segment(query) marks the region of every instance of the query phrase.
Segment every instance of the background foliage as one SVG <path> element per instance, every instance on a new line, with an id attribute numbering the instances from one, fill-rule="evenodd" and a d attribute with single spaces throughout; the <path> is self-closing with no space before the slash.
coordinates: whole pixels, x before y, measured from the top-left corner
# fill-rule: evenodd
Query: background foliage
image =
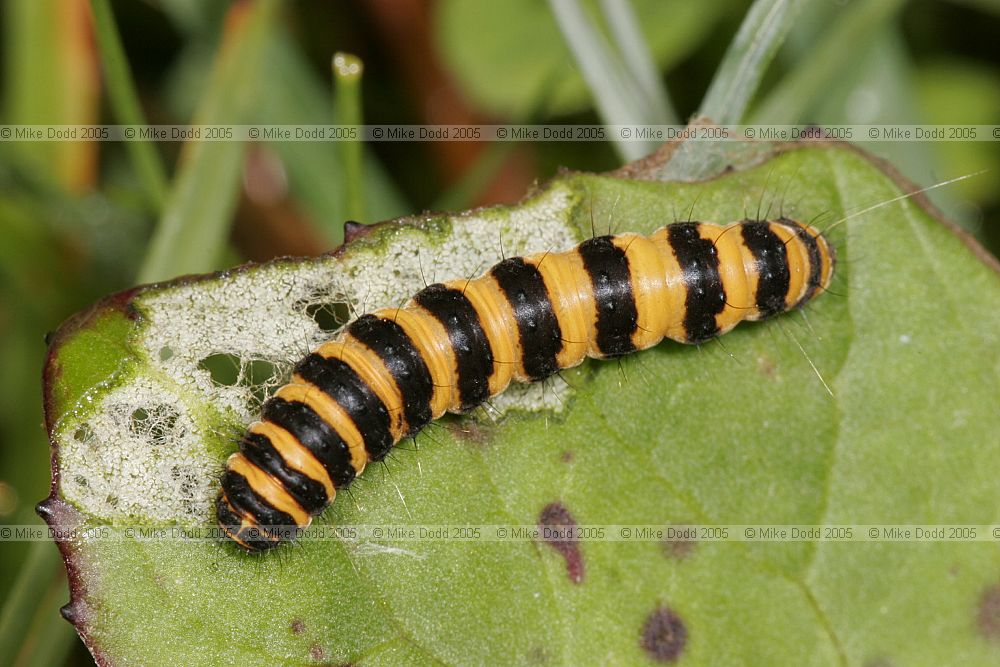
<path id="1" fill-rule="evenodd" d="M 326 122 L 335 116 L 328 63 L 334 50 L 355 52 L 366 62 L 361 104 L 366 123 L 514 121 L 593 122 L 614 117 L 615 77 L 577 74 L 589 55 L 628 50 L 615 40 L 614 2 L 582 4 L 600 29 L 593 35 L 541 2 L 468 2 L 459 0 L 347 3 L 250 2 L 11 0 L 2 6 L 2 123 L 120 122 L 135 113 L 152 122 Z M 621 165 L 625 148 L 598 144 L 380 144 L 364 147 L 360 179 L 350 179 L 351 159 L 331 143 L 151 145 L 70 142 L 0 145 L 0 522 L 34 523 L 33 504 L 47 493 L 48 458 L 38 390 L 45 335 L 68 315 L 105 294 L 147 280 L 282 254 L 315 254 L 339 243 L 341 221 L 360 209 L 368 222 L 419 210 L 517 200 L 534 180 L 549 178 L 559 165 L 602 171 Z M 1000 27 L 1000 5 L 990 0 L 861 0 L 848 4 L 817 2 L 781 3 L 801 11 L 741 117 L 764 122 L 1000 123 L 1000 70 L 990 46 Z M 699 109 L 750 3 L 634 1 L 645 43 L 638 58 L 656 64 L 652 94 L 630 107 L 644 119 L 685 119 Z M 7 601 L 0 639 L 0 659 L 32 664 L 91 661 L 55 610 L 67 599 L 53 544 L 0 543 L 1 571 L 21 574 L 0 578 L 0 599 Z M 867 144 L 920 183 L 1000 165 L 995 143 Z M 993 177 L 965 180 L 937 201 L 996 251 L 1000 193 Z M 121 35 L 125 57 L 99 51 L 108 41 L 96 39 L 91 4 L 98 14 L 111 8 Z M 129 105 L 129 69 L 137 104 Z"/>

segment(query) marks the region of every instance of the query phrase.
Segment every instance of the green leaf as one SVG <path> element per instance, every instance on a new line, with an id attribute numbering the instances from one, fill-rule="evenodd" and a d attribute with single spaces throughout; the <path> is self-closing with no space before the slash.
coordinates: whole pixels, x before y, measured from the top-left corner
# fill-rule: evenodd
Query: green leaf
<path id="1" fill-rule="evenodd" d="M 210 523 L 219 469 L 260 398 L 310 346 L 327 336 L 310 315 L 318 304 L 367 310 L 396 305 L 429 281 L 476 274 L 505 255 L 568 247 L 598 230 L 649 232 L 678 218 L 737 221 L 761 206 L 798 218 L 832 220 L 899 196 L 901 184 L 855 150 L 821 145 L 784 149 L 756 167 L 734 158 L 732 172 L 701 183 L 675 183 L 567 173 L 516 206 L 413 218 L 378 226 L 333 256 L 266 264 L 154 286 L 111 298 L 63 327 L 53 344 L 46 379 L 50 435 L 56 454 L 57 486 L 42 512 L 59 528 L 102 528 L 119 539 L 80 538 L 62 545 L 70 567 L 72 600 L 65 613 L 106 664 L 639 664 L 680 651 L 680 664 L 994 664 L 1000 647 L 996 545 L 980 542 L 896 542 L 582 541 L 568 558 L 540 540 L 307 539 L 259 559 L 214 542 L 130 539 L 125 527 L 173 525 L 192 529 Z M 993 524 L 999 504 L 1000 278 L 963 240 L 911 199 L 887 205 L 831 228 L 839 261 L 833 287 L 800 314 L 738 327 L 718 344 L 690 347 L 669 342 L 618 363 L 587 362 L 560 381 L 510 390 L 495 402 L 505 417 L 449 417 L 365 475 L 318 522 L 320 526 L 534 525 L 567 511 L 578 524 Z M 637 165 L 631 172 L 638 179 L 664 173 L 663 165 Z M 263 361 L 277 368 L 276 377 L 258 378 Z M 93 362 L 84 354 L 89 339 L 97 345 Z M 826 393 L 812 364 L 833 390 Z"/>

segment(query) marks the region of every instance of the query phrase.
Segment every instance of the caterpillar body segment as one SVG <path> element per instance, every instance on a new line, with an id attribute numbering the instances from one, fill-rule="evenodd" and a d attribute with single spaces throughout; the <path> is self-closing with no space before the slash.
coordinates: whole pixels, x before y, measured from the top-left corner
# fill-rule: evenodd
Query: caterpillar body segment
<path id="1" fill-rule="evenodd" d="M 260 421 L 251 425 L 226 465 L 216 506 L 219 525 L 233 541 L 248 551 L 263 551 L 290 539 L 333 501 L 337 489 L 348 485 L 370 461 L 381 461 L 396 443 L 448 412 L 466 412 L 502 391 L 513 381 L 533 383 L 589 358 L 613 358 L 652 347 L 665 338 L 685 343 L 700 343 L 727 332 L 743 320 L 762 320 L 804 305 L 828 287 L 836 263 L 833 248 L 817 230 L 797 221 L 782 218 L 768 221 L 747 220 L 731 225 L 680 221 L 647 235 L 623 234 L 591 238 L 569 251 L 504 259 L 479 278 L 438 283 L 421 290 L 402 308 L 383 309 L 359 318 L 299 362 L 290 381 L 263 405 Z"/>

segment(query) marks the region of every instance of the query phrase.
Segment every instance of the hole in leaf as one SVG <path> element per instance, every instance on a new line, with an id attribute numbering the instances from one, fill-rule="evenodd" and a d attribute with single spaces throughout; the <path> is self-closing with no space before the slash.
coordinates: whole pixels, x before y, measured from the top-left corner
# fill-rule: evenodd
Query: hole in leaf
<path id="1" fill-rule="evenodd" d="M 225 354 L 221 353 L 208 356 L 200 361 L 198 365 L 202 370 L 208 371 L 211 376 L 213 382 L 218 385 L 227 386 L 235 386 L 239 382 L 242 363 L 239 357 L 231 354 Z"/>
<path id="2" fill-rule="evenodd" d="M 252 399 L 258 406 L 264 402 L 281 376 L 278 368 L 272 363 L 262 360 L 252 360 L 247 366 L 245 378 L 247 384 L 250 388 Z"/>
<path id="3" fill-rule="evenodd" d="M 151 446 L 162 446 L 179 436 L 176 432 L 176 426 L 179 415 L 174 407 L 167 405 L 161 404 L 148 407 L 137 407 L 131 414 L 129 420 L 129 430 L 133 433 L 148 441 Z"/>
<path id="4" fill-rule="evenodd" d="M 199 368 L 208 371 L 214 383 L 223 386 L 240 386 L 247 387 L 250 391 L 250 405 L 253 410 L 265 401 L 272 389 L 281 380 L 282 372 L 274 363 L 260 359 L 244 361 L 235 355 L 222 353 L 212 355 L 203 359 L 199 363 Z"/>
<path id="5" fill-rule="evenodd" d="M 73 434 L 73 439 L 80 443 L 92 441 L 94 437 L 94 433 L 88 424 L 83 424 L 76 429 Z"/>
<path id="6" fill-rule="evenodd" d="M 173 357 L 175 352 L 169 346 L 161 347 L 158 353 L 159 359 L 162 361 L 166 361 Z"/>
<path id="7" fill-rule="evenodd" d="M 305 306 L 305 311 L 307 315 L 315 321 L 317 325 L 322 331 L 329 332 L 337 331 L 347 322 L 351 319 L 351 310 L 349 304 L 345 302 L 319 302 L 317 303 L 310 303 Z"/>

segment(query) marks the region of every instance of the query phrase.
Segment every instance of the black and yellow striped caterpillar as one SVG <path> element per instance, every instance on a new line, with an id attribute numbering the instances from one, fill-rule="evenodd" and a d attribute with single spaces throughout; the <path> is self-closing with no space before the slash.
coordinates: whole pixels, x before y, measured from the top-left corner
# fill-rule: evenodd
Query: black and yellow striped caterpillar
<path id="1" fill-rule="evenodd" d="M 504 259 L 479 278 L 454 280 L 425 287 L 401 308 L 385 309 L 360 317 L 297 364 L 291 381 L 263 404 L 261 420 L 251 425 L 227 463 L 216 505 L 218 524 L 234 542 L 249 551 L 264 551 L 290 539 L 333 501 L 337 489 L 347 485 L 372 461 L 382 460 L 396 443 L 448 412 L 466 412 L 504 390 L 512 380 L 534 382 L 582 362 L 585 357 L 612 358 L 651 347 L 666 338 L 685 343 L 700 343 L 727 332 L 742 320 L 760 320 L 800 307 L 828 287 L 836 261 L 833 248 L 815 228 L 782 217 L 771 221 L 746 220 L 729 226 L 683 221 L 662 227 L 650 236 L 623 234 L 591 238 L 569 251 Z"/>

